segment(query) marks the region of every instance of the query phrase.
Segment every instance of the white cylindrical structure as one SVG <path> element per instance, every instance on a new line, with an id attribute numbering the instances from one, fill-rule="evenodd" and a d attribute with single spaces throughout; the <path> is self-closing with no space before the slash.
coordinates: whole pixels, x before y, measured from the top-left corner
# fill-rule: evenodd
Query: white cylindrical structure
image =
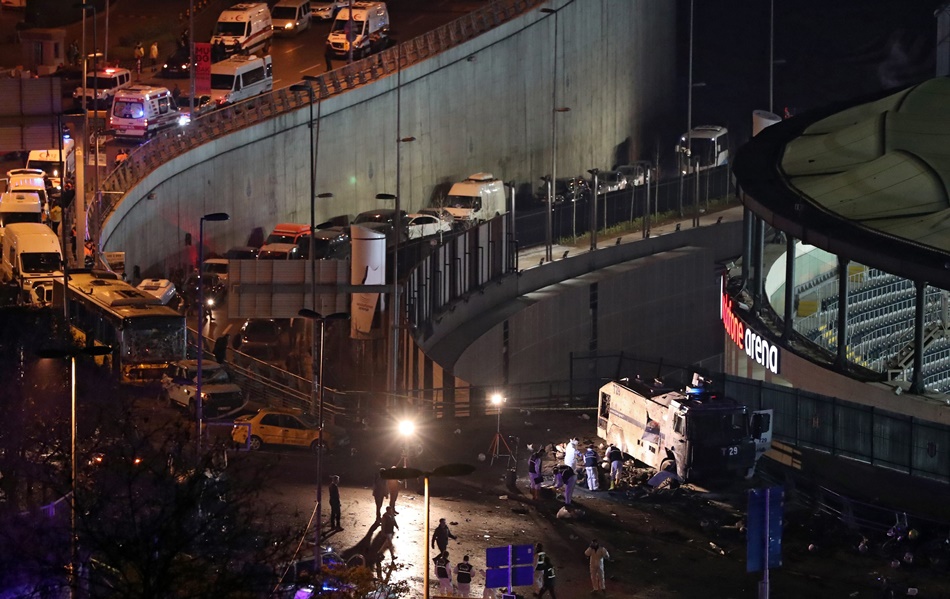
<path id="1" fill-rule="evenodd" d="M 386 285 L 386 234 L 356 225 L 351 225 L 351 285 Z M 351 293 L 351 339 L 365 339 L 376 338 L 382 335 L 382 330 L 372 331 L 372 323 L 377 310 L 383 309 L 386 305 L 379 301 L 380 293 L 357 293 Z"/>
<path id="2" fill-rule="evenodd" d="M 753 120 L 752 135 L 755 136 L 764 129 L 781 121 L 781 117 L 771 112 L 764 110 L 753 110 Z"/>

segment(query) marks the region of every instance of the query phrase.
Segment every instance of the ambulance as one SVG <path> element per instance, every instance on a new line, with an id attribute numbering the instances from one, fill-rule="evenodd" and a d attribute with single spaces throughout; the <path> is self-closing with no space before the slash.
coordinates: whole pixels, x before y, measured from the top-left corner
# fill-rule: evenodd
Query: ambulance
<path id="1" fill-rule="evenodd" d="M 136 138 L 147 138 L 159 130 L 179 124 L 182 115 L 172 94 L 168 89 L 163 87 L 134 86 L 117 93 L 110 116 L 110 128 L 114 130 L 117 137 Z"/>

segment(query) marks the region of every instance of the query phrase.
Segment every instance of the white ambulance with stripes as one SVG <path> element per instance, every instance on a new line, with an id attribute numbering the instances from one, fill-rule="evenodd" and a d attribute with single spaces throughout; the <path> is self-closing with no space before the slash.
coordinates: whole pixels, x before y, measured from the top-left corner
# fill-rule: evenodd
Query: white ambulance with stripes
<path id="1" fill-rule="evenodd" d="M 168 89 L 163 87 L 135 86 L 118 92 L 115 98 L 110 116 L 110 128 L 116 131 L 116 137 L 137 138 L 147 138 L 159 130 L 179 124 L 182 115 L 172 94 Z"/>

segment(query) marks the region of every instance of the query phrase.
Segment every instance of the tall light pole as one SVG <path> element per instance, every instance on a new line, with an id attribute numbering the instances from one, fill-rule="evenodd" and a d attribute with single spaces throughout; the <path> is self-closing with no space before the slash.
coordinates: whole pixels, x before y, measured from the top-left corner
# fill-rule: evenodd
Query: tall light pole
<path id="1" fill-rule="evenodd" d="M 398 386 L 399 356 L 399 342 L 398 335 L 400 322 L 398 269 L 400 239 L 402 234 L 402 213 L 400 195 L 400 187 L 401 155 L 400 148 L 403 143 L 413 142 L 417 138 L 409 136 L 397 139 L 396 194 L 378 193 L 376 199 L 394 201 L 393 238 L 393 286 L 391 303 L 390 368 L 388 375 L 388 389 L 391 401 L 395 398 Z"/>
<path id="2" fill-rule="evenodd" d="M 93 10 L 93 34 L 94 60 L 98 55 L 96 37 L 96 7 L 91 2 L 75 3 L 74 7 L 82 9 L 82 58 L 83 68 L 82 98 L 81 102 L 83 113 L 82 165 L 77 167 L 77 171 L 82 174 L 82 179 L 77 174 L 77 182 L 75 193 L 73 215 L 76 231 L 77 245 L 75 259 L 80 262 L 80 247 L 84 246 L 86 231 L 86 180 L 89 144 L 89 103 L 87 94 L 88 76 L 88 57 L 86 49 L 86 15 L 88 10 Z M 98 79 L 95 75 L 96 71 L 96 65 L 94 61 L 93 70 L 94 77 L 93 86 L 94 95 L 91 103 L 93 109 L 97 111 Z M 64 234 L 66 226 L 64 222 Z"/>
<path id="3" fill-rule="evenodd" d="M 197 367 L 195 401 L 196 399 L 196 449 L 199 460 L 201 453 L 201 445 L 203 410 L 202 387 L 202 369 L 204 329 L 204 299 L 202 273 L 204 243 L 203 238 L 204 221 L 217 222 L 230 220 L 229 214 L 221 212 L 207 214 L 201 217 L 199 221 L 198 270 L 198 310 L 197 341 Z"/>
<path id="4" fill-rule="evenodd" d="M 597 249 L 597 200 L 599 189 L 599 184 L 598 177 L 600 170 L 595 168 L 586 171 L 593 176 L 593 190 L 591 211 L 590 215 L 591 223 L 591 227 L 590 250 L 593 251 Z"/>
<path id="5" fill-rule="evenodd" d="M 557 135 L 556 118 L 558 113 L 568 112 L 571 108 L 563 107 L 557 107 L 557 61 L 558 29 L 558 11 L 550 8 L 541 8 L 540 12 L 554 15 L 554 42 L 551 109 L 552 151 L 552 164 L 550 181 L 548 187 L 547 201 L 546 234 L 545 260 L 551 262 L 553 258 L 553 199 L 557 177 L 556 178 L 557 155 Z"/>
<path id="6" fill-rule="evenodd" d="M 430 594 L 429 587 L 430 550 L 429 521 L 430 504 L 429 493 L 429 478 L 466 476 L 471 474 L 477 469 L 473 466 L 468 464 L 445 464 L 427 472 L 413 468 L 403 467 L 390 468 L 382 472 L 381 477 L 388 480 L 403 480 L 424 478 L 424 512 L 423 543 L 424 548 L 423 579 L 423 599 L 429 599 Z"/>
<path id="7" fill-rule="evenodd" d="M 76 597 L 78 593 L 78 555 L 76 521 L 77 506 L 76 501 L 77 479 L 78 475 L 77 461 L 76 372 L 76 357 L 80 355 L 95 356 L 103 356 L 112 352 L 112 346 L 88 346 L 90 347 L 39 350 L 39 357 L 57 359 L 70 358 L 71 427 L 70 432 L 71 439 L 70 458 L 71 467 L 70 486 L 71 503 L 70 522 L 70 597 Z"/>
<path id="8" fill-rule="evenodd" d="M 324 357 L 326 320 L 341 320 L 349 317 L 348 313 L 336 313 L 324 316 L 314 310 L 303 308 L 298 311 L 298 315 L 311 320 L 313 324 L 319 323 L 320 328 L 319 355 L 319 368 L 317 376 L 314 380 L 318 398 L 318 413 L 319 447 L 317 454 L 317 462 L 316 473 L 317 479 L 316 496 L 316 513 L 314 557 L 315 567 L 318 573 L 322 568 L 322 552 L 320 548 L 322 519 L 322 464 L 324 440 L 324 395 L 325 387 L 323 369 L 325 361 Z"/>

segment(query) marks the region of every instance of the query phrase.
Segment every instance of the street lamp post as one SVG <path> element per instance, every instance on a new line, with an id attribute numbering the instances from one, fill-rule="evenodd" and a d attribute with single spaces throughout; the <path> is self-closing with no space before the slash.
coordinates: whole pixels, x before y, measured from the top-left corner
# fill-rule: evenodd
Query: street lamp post
<path id="1" fill-rule="evenodd" d="M 571 108 L 563 107 L 557 107 L 557 61 L 558 11 L 550 8 L 541 8 L 540 12 L 554 15 L 554 42 L 551 109 L 552 151 L 552 164 L 550 182 L 548 187 L 546 227 L 546 244 L 545 259 L 549 262 L 553 260 L 553 197 L 555 189 L 557 158 L 557 137 L 556 118 L 558 113 L 568 112 Z"/>
<path id="2" fill-rule="evenodd" d="M 97 356 L 104 356 L 112 352 L 112 346 L 91 346 L 80 348 L 40 350 L 39 357 L 59 359 L 70 358 L 71 433 L 70 461 L 71 465 L 70 489 L 71 499 L 70 526 L 70 597 L 76 597 L 78 589 L 78 553 L 76 529 L 76 517 L 77 507 L 76 503 L 77 461 L 76 374 L 76 357 L 80 355 Z"/>
<path id="3" fill-rule="evenodd" d="M 417 479 L 421 477 L 424 479 L 424 513 L 423 544 L 425 549 L 423 569 L 424 599 L 429 599 L 429 570 L 430 566 L 429 515 L 430 502 L 429 495 L 429 478 L 466 476 L 471 474 L 477 469 L 473 466 L 468 464 L 448 464 L 440 466 L 429 472 L 407 467 L 387 469 L 382 472 L 381 477 L 385 479 L 408 479 L 413 478 Z"/>
<path id="4" fill-rule="evenodd" d="M 345 313 L 336 313 L 324 316 L 314 310 L 303 308 L 298 311 L 298 315 L 311 320 L 314 325 L 318 323 L 320 327 L 319 356 L 319 367 L 315 384 L 318 400 L 318 412 L 319 448 L 317 454 L 317 462 L 316 473 L 317 477 L 316 500 L 314 563 L 318 573 L 322 568 L 322 551 L 320 550 L 322 518 L 322 464 L 324 440 L 324 393 L 325 389 L 323 367 L 324 367 L 325 329 L 327 320 L 341 320 L 350 317 Z"/>
<path id="5" fill-rule="evenodd" d="M 207 214 L 201 217 L 199 221 L 198 270 L 198 314 L 197 337 L 197 366 L 195 399 L 196 409 L 196 449 L 199 460 L 201 453 L 201 445 L 203 410 L 202 385 L 202 373 L 204 314 L 204 299 L 202 273 L 204 243 L 203 242 L 203 230 L 205 221 L 215 222 L 226 221 L 230 219 L 229 214 L 221 212 Z"/>
<path id="6" fill-rule="evenodd" d="M 590 215 L 591 225 L 590 250 L 593 251 L 597 249 L 597 202 L 599 187 L 598 177 L 600 170 L 595 168 L 586 171 L 593 176 L 593 190 L 591 211 Z"/>
<path id="7" fill-rule="evenodd" d="M 77 183 L 75 191 L 75 206 L 73 210 L 73 216 L 76 229 L 77 244 L 84 244 L 86 233 L 86 189 L 86 166 L 88 162 L 89 138 L 89 102 L 87 94 L 88 76 L 88 55 L 86 49 L 86 15 L 89 9 L 93 12 L 93 51 L 94 61 L 98 56 L 97 45 L 96 18 L 97 14 L 95 5 L 88 2 L 82 2 L 72 5 L 82 10 L 82 87 L 83 133 L 82 146 L 83 164 L 76 167 L 82 176 L 81 180 L 77 174 Z M 98 83 L 98 77 L 96 77 L 96 62 L 93 66 L 93 88 L 94 94 L 92 104 L 93 109 L 97 111 Z M 63 223 L 64 232 L 67 224 Z M 78 260 L 78 255 L 74 257 Z"/>

